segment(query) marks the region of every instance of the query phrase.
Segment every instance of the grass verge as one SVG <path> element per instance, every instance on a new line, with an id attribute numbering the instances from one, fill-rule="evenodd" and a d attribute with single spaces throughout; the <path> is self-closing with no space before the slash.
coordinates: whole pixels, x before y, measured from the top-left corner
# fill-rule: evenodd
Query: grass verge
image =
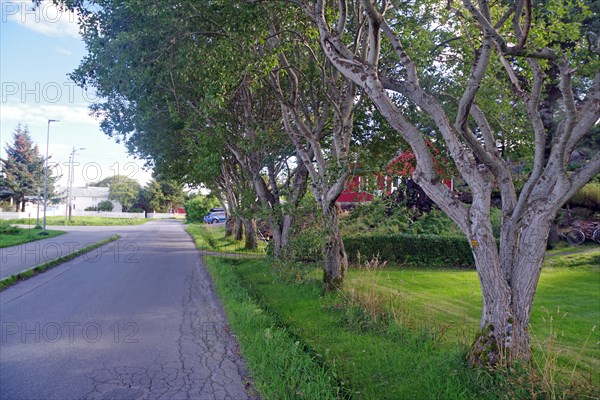
<path id="1" fill-rule="evenodd" d="M 148 220 L 144 218 L 112 218 L 104 217 L 87 216 L 83 217 L 72 217 L 70 222 L 63 217 L 47 217 L 47 225 L 60 226 L 115 226 L 138 225 L 148 222 Z M 17 219 L 7 221 L 12 224 L 31 224 L 32 220 L 35 224 L 35 220 L 25 218 Z"/>
<path id="2" fill-rule="evenodd" d="M 341 390 L 331 370 L 324 366 L 318 357 L 307 352 L 299 341 L 269 313 L 264 310 L 259 303 L 253 300 L 234 273 L 234 268 L 246 262 L 240 259 L 230 260 L 220 258 L 206 257 L 207 267 L 214 281 L 218 294 L 222 301 L 231 327 L 235 333 L 243 355 L 250 372 L 254 385 L 263 399 L 335 399 L 341 397 Z"/>
<path id="3" fill-rule="evenodd" d="M 476 273 L 472 271 L 408 269 L 382 269 L 373 276 L 362 270 L 350 271 L 348 290 L 341 294 L 322 297 L 318 270 L 306 275 L 301 283 L 289 283 L 274 276 L 288 276 L 276 270 L 282 266 L 270 266 L 268 260 L 237 260 L 221 259 L 210 268 L 228 274 L 222 279 L 235 280 L 237 286 L 251 302 L 261 305 L 259 313 L 267 313 L 288 332 L 288 341 L 297 343 L 335 376 L 339 386 L 338 393 L 356 399 L 399 399 L 408 398 L 441 399 L 584 398 L 590 394 L 592 398 L 598 394 L 598 338 L 593 326 L 597 323 L 598 315 L 600 267 L 594 264 L 594 254 L 580 254 L 577 267 L 545 267 L 540 281 L 532 318 L 537 374 L 526 368 L 511 369 L 500 374 L 481 369 L 472 369 L 465 366 L 464 355 L 471 338 L 470 325 L 476 330 L 481 301 Z M 363 291 L 372 290 L 383 293 L 384 297 L 376 296 L 381 318 L 373 318 L 371 305 L 349 300 L 352 289 Z M 254 366 L 253 373 L 293 375 L 293 371 L 272 370 L 269 362 Z M 580 380 L 572 386 L 573 369 Z M 570 258 L 562 263 L 572 263 L 574 259 Z M 232 325 L 237 334 L 237 325 Z"/>
<path id="4" fill-rule="evenodd" d="M 79 256 L 102 246 L 106 244 L 119 239 L 120 235 L 115 234 L 108 238 L 94 244 L 88 246 L 77 251 L 58 258 L 32 268 L 17 274 L 12 275 L 0 281 L 0 291 L 2 291 L 18 282 L 26 280 L 34 276 L 44 272 L 63 263 L 73 259 Z"/>
<path id="5" fill-rule="evenodd" d="M 480 374 L 464 365 L 464 348 L 444 348 L 427 332 L 411 332 L 398 326 L 377 326 L 361 323 L 358 314 L 343 305 L 343 297 L 339 295 L 321 296 L 321 284 L 317 276 L 306 279 L 303 284 L 291 284 L 273 278 L 274 273 L 267 260 L 261 261 L 252 260 L 232 265 L 230 260 L 223 260 L 221 265 L 229 265 L 246 290 L 267 310 L 292 334 L 295 340 L 304 344 L 311 354 L 315 354 L 322 363 L 333 370 L 343 392 L 351 399 L 401 399 L 408 398 L 431 399 L 490 399 L 497 398 L 494 391 L 490 391 L 492 379 L 485 371 Z"/>
<path id="6" fill-rule="evenodd" d="M 266 254 L 266 244 L 260 240 L 257 249 L 244 249 L 244 241 L 238 241 L 230 237 L 228 238 L 225 237 L 225 226 L 211 226 L 203 224 L 190 224 L 185 227 L 194 240 L 198 249 L 204 251 L 234 254 Z"/>
<path id="7" fill-rule="evenodd" d="M 0 233 L 0 248 L 10 247 L 38 240 L 46 239 L 64 234 L 67 232 L 56 230 L 46 230 L 47 235 L 41 235 L 42 229 L 29 229 L 15 228 L 14 233 L 6 234 L 8 233 Z"/>

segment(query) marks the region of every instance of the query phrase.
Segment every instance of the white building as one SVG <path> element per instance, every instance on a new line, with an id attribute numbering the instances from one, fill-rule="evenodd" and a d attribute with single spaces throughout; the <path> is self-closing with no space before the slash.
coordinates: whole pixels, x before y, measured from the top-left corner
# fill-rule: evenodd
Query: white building
<path id="1" fill-rule="evenodd" d="M 113 204 L 113 212 L 122 212 L 122 205 L 118 202 L 110 200 L 109 199 L 109 187 L 96 187 L 89 186 L 85 187 L 73 187 L 71 197 L 72 210 L 82 211 L 89 207 L 96 207 L 100 202 L 109 200 Z"/>

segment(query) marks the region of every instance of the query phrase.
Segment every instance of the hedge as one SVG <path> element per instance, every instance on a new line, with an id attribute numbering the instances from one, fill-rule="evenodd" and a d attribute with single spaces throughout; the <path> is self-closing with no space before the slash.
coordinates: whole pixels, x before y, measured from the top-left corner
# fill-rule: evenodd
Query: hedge
<path id="1" fill-rule="evenodd" d="M 344 238 L 344 245 L 350 261 L 355 262 L 359 253 L 362 260 L 378 257 L 379 260 L 402 264 L 413 264 L 422 266 L 433 267 L 476 268 L 469 243 L 465 237 L 455 237 L 431 235 L 388 234 L 386 235 L 379 235 Z"/>

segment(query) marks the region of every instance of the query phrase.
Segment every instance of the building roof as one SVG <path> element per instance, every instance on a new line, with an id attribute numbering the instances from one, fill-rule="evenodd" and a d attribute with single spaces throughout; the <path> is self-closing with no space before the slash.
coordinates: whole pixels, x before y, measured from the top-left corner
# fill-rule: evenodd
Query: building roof
<path id="1" fill-rule="evenodd" d="M 95 187 L 89 186 L 87 187 L 72 187 L 72 196 L 77 197 L 97 197 L 108 198 L 109 194 L 109 187 Z"/>

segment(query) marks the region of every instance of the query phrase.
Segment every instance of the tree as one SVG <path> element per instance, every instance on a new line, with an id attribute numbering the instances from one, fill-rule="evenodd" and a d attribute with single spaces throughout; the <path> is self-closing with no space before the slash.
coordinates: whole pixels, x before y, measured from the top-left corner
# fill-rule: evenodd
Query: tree
<path id="1" fill-rule="evenodd" d="M 162 212 L 162 206 L 165 200 L 164 195 L 162 192 L 160 183 L 156 179 L 152 179 L 140 192 L 139 201 L 147 212 Z"/>
<path id="2" fill-rule="evenodd" d="M 176 208 L 183 206 L 184 200 L 183 186 L 172 180 L 163 180 L 154 178 L 140 191 L 138 201 L 139 205 L 147 211 L 158 212 L 171 212 Z"/>
<path id="3" fill-rule="evenodd" d="M 321 46 L 328 59 L 346 77 L 362 88 L 391 126 L 399 132 L 410 146 L 417 162 L 413 177 L 426 193 L 460 228 L 470 241 L 483 293 L 483 307 L 479 333 L 469 355 L 470 363 L 494 365 L 501 360 L 530 359 L 529 328 L 530 314 L 551 223 L 561 206 L 582 186 L 600 172 L 600 152 L 591 153 L 581 166 L 569 166 L 569 157 L 583 139 L 591 137 L 600 116 L 600 82 L 599 59 L 580 32 L 580 21 L 558 21 L 554 15 L 588 16 L 584 4 L 547 1 L 558 13 L 545 13 L 527 1 L 496 3 L 449 2 L 446 9 L 442 3 L 419 3 L 394 8 L 391 2 L 370 0 L 329 2 L 319 0 L 315 2 L 295 1 L 318 26 Z M 443 143 L 457 170 L 474 196 L 471 204 L 466 204 L 453 197 L 436 170 L 434 157 L 425 140 L 429 136 Z M 517 190 L 508 152 L 498 144 L 518 145 L 524 142 L 533 144 L 530 172 L 521 191 Z M 496 187 L 501 191 L 503 217 L 498 247 L 490 222 L 491 192 Z M 553 98 L 560 105 L 542 109 L 551 74 L 545 74 L 549 68 L 558 68 L 558 95 Z M 434 129 L 433 134 L 411 120 L 405 105 L 416 107 Z M 551 143 L 547 144 L 548 124 L 543 124 L 544 110 L 553 110 L 550 117 L 556 122 Z M 360 52 L 345 41 L 349 38 L 361 37 Z M 503 129 L 502 120 L 514 121 L 512 128 Z"/>
<path id="4" fill-rule="evenodd" d="M 122 210 L 125 212 L 131 207 L 137 198 L 141 189 L 140 184 L 135 180 L 126 176 L 116 175 L 110 178 L 109 189 L 109 200 L 118 201 L 122 206 Z"/>
<path id="5" fill-rule="evenodd" d="M 298 169 L 293 145 L 282 131 L 279 115 L 279 102 L 261 79 L 269 63 L 256 51 L 269 35 L 268 27 L 261 13 L 263 5 L 238 6 L 237 2 L 175 2 L 173 6 L 145 7 L 119 2 L 64 2 L 78 9 L 81 15 L 85 15 L 82 26 L 89 53 L 78 69 L 71 76 L 79 85 L 96 88 L 102 100 L 91 107 L 103 117 L 102 128 L 108 134 L 124 138 L 130 150 L 148 160 L 162 175 L 182 179 L 191 184 L 204 184 L 224 200 L 229 182 L 223 171 L 231 168 L 232 156 L 244 171 L 237 177 L 250 181 L 273 233 L 276 254 L 285 245 L 294 216 L 294 209 L 305 192 L 308 174 L 302 163 Z M 122 20 L 130 21 L 124 28 Z M 234 203 L 227 202 L 228 206 L 235 207 Z"/>
<path id="6" fill-rule="evenodd" d="M 44 180 L 45 160 L 40 154 L 38 146 L 33 143 L 30 136 L 28 127 L 20 124 L 15 129 L 13 136 L 13 144 L 5 147 L 7 155 L 6 159 L 1 160 L 3 176 L 0 179 L 0 186 L 1 186 L 13 192 L 12 196 L 15 201 L 15 211 L 25 211 L 25 196 L 32 196 L 38 194 L 38 189 L 42 189 L 44 185 Z M 48 177 L 48 198 L 54 197 L 54 185 L 57 177 L 52 175 L 49 170 Z"/>
<path id="7" fill-rule="evenodd" d="M 314 50 L 317 44 L 311 39 L 308 31 L 305 37 L 298 38 L 301 32 L 285 25 L 275 19 L 272 29 L 273 42 L 277 46 L 278 67 L 271 72 L 272 86 L 279 97 L 283 124 L 299 155 L 299 160 L 307 170 L 310 177 L 310 188 L 322 213 L 327 238 L 325 246 L 324 279 L 324 291 L 334 291 L 342 288 L 346 274 L 348 262 L 339 228 L 337 199 L 343 190 L 350 174 L 351 146 L 355 109 L 360 102 L 356 85 L 337 71 L 324 56 Z M 286 45 L 286 39 L 283 35 L 289 29 L 295 37 L 288 39 L 292 46 Z"/>

